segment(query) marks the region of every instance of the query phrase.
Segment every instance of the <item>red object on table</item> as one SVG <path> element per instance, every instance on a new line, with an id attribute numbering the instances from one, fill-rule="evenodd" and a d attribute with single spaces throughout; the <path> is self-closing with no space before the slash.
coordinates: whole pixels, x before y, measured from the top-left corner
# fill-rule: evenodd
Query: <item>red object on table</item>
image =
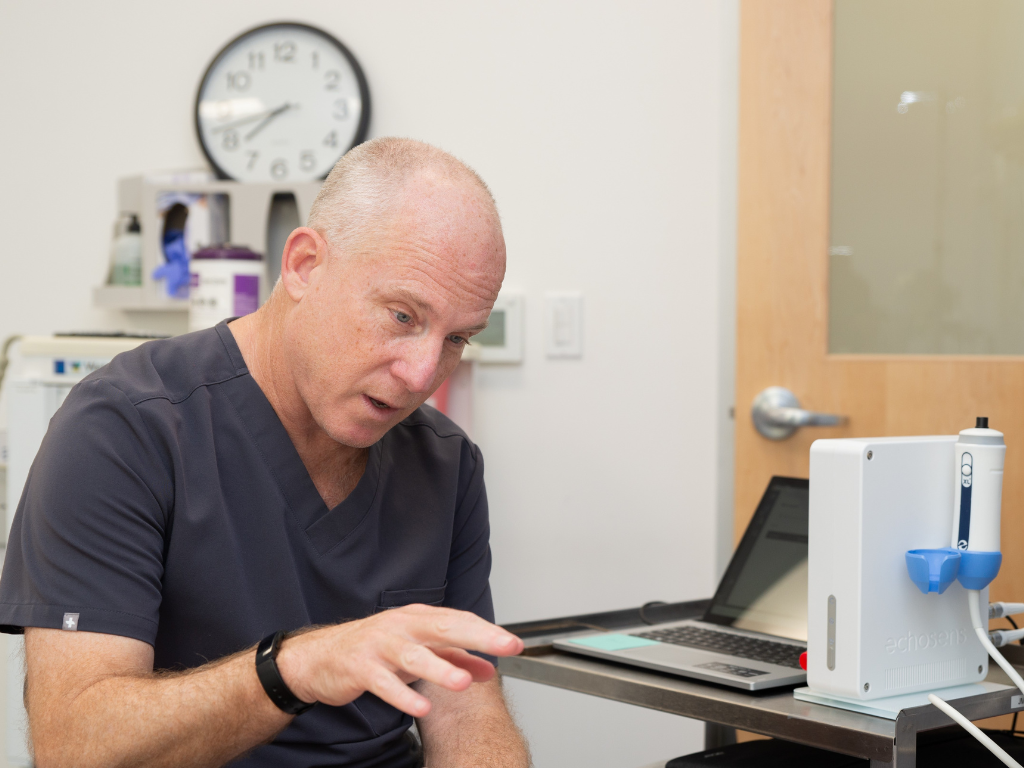
<path id="1" fill-rule="evenodd" d="M 800 654 L 799 661 L 800 666 L 805 672 L 807 669 L 807 652 L 805 651 Z"/>

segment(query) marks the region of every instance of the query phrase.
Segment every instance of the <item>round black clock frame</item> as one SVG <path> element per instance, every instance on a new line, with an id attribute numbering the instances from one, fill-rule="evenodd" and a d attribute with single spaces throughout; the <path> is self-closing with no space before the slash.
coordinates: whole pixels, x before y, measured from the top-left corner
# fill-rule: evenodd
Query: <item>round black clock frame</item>
<path id="1" fill-rule="evenodd" d="M 251 28 L 233 38 L 219 50 L 205 70 L 199 84 L 196 94 L 193 111 L 193 120 L 197 138 L 203 153 L 218 179 L 229 179 L 233 178 L 221 168 L 208 150 L 203 139 L 199 117 L 199 107 L 204 86 L 211 72 L 225 54 L 239 42 L 253 33 L 270 28 L 287 27 L 300 28 L 320 35 L 337 48 L 343 55 L 351 67 L 357 79 L 362 106 L 359 123 L 352 142 L 341 154 L 339 158 L 365 140 L 369 125 L 371 112 L 371 99 L 366 77 L 358 61 L 345 45 L 331 34 L 317 27 L 299 22 L 284 21 L 270 23 Z M 326 178 L 326 174 L 319 179 Z"/>

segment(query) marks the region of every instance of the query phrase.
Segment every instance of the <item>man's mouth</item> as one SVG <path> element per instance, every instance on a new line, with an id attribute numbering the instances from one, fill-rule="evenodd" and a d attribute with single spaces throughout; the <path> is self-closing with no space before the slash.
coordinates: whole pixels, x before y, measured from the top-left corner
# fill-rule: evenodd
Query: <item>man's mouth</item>
<path id="1" fill-rule="evenodd" d="M 373 406 L 380 410 L 388 410 L 392 407 L 386 403 L 369 396 L 367 396 Z"/>

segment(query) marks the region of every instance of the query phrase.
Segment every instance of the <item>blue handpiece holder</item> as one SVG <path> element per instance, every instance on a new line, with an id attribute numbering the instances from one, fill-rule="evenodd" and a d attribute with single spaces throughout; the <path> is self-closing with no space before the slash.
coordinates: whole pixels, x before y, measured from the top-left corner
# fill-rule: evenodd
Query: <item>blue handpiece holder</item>
<path id="1" fill-rule="evenodd" d="M 1001 565 L 1002 556 L 1001 552 L 977 551 L 966 550 L 961 552 L 959 572 L 957 578 L 965 589 L 972 590 L 981 590 L 988 586 L 998 573 Z"/>
<path id="2" fill-rule="evenodd" d="M 941 549 L 917 549 L 908 551 L 905 556 L 908 571 L 911 579 L 923 593 L 936 593 L 941 594 L 957 579 L 961 557 L 961 551 L 951 548 Z"/>
<path id="3" fill-rule="evenodd" d="M 924 594 L 933 593 L 941 594 L 957 579 L 966 590 L 982 590 L 998 575 L 1002 557 L 1001 552 L 982 552 L 949 548 L 941 549 L 917 549 L 908 551 L 905 556 L 908 572 L 911 579 Z"/>

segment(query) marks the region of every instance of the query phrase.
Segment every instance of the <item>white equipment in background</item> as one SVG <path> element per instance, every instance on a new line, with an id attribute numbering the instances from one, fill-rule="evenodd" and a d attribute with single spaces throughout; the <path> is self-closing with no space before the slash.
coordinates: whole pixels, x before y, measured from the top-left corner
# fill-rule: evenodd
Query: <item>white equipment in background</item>
<path id="1" fill-rule="evenodd" d="M 918 694 L 958 722 L 1008 766 L 1020 765 L 945 701 L 982 692 L 990 655 L 1024 694 L 1024 681 L 992 644 L 987 626 L 990 615 L 1014 610 L 1013 604 L 988 605 L 988 586 L 1001 566 L 999 534 L 1005 447 L 1002 433 L 988 428 L 988 419 L 980 416 L 976 427 L 952 436 L 819 440 L 812 444 L 810 458 L 807 688 L 794 692 L 796 698 L 863 711 L 870 700 L 879 710 L 911 707 L 907 694 Z"/>
<path id="2" fill-rule="evenodd" d="M 49 337 L 25 337 L 14 346 L 15 355 L 5 377 L 7 412 L 7 518 L 4 522 L 5 542 L 10 533 L 11 525 L 29 470 L 52 417 L 76 383 L 111 360 L 117 354 L 134 348 L 148 339 L 136 337 L 53 336 Z M 9 636 L 6 676 L 6 720 L 4 732 L 7 759 L 10 766 L 32 766 L 26 744 L 26 716 L 23 704 L 23 639 L 19 636 Z"/>
<path id="3" fill-rule="evenodd" d="M 967 591 L 954 582 L 940 599 L 920 591 L 908 576 L 904 553 L 920 547 L 949 547 L 953 518 L 956 436 L 819 440 L 811 446 L 809 517 L 808 687 L 815 691 L 851 699 L 868 700 L 976 682 L 986 678 L 988 655 L 975 635 L 970 618 Z"/>

